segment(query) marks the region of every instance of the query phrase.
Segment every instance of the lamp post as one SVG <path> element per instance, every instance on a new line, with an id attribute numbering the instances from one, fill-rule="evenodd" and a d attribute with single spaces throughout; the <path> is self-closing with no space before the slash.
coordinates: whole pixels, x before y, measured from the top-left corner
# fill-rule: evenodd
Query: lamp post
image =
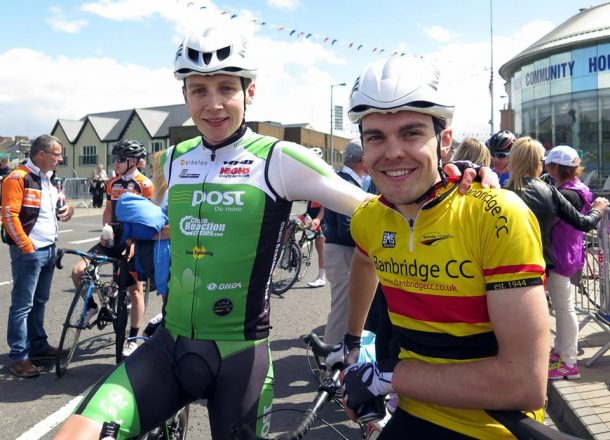
<path id="1" fill-rule="evenodd" d="M 334 119 L 333 94 L 333 87 L 346 86 L 345 82 L 342 83 L 332 84 L 330 87 L 330 164 L 334 169 L 334 157 L 333 136 Z"/>

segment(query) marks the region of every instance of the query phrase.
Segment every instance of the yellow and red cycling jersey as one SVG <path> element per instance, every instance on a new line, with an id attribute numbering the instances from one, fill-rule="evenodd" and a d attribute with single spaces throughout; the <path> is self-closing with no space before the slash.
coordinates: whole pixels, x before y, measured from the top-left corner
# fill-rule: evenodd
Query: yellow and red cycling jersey
<path id="1" fill-rule="evenodd" d="M 437 193 L 435 198 L 424 205 L 416 219 L 409 221 L 390 203 L 381 196 L 360 205 L 351 219 L 351 232 L 358 249 L 372 260 L 386 299 L 394 332 L 401 347 L 400 358 L 435 364 L 467 362 L 496 355 L 498 347 L 487 310 L 487 292 L 504 290 L 542 284 L 544 269 L 540 231 L 535 216 L 514 193 L 504 190 L 483 189 L 475 183 L 464 197 L 457 192 L 457 185 L 451 183 Z M 477 438 L 494 438 L 511 437 L 507 430 L 481 410 L 467 410 L 431 404 L 400 396 L 399 406 L 410 414 L 457 432 Z M 541 421 L 542 409 L 534 415 Z"/>

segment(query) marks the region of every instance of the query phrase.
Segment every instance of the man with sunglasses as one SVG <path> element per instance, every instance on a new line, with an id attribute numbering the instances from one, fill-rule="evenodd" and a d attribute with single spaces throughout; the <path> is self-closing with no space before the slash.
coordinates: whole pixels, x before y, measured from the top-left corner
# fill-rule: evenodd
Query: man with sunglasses
<path id="1" fill-rule="evenodd" d="M 123 249 L 119 244 L 120 226 L 116 216 L 116 205 L 119 198 L 125 193 L 135 193 L 147 198 L 152 198 L 154 190 L 153 182 L 138 170 L 137 165 L 140 159 L 146 156 L 146 149 L 138 140 L 121 139 L 112 148 L 112 159 L 116 176 L 110 179 L 106 185 L 107 201 L 103 214 L 102 225 L 109 224 L 113 227 L 115 239 L 113 246 L 102 236 L 99 243 L 88 251 L 112 257 L 119 257 Z M 131 325 L 129 338 L 137 336 L 143 317 L 145 308 L 143 282 L 146 278 L 145 274 L 138 273 L 128 289 L 131 301 L 130 321 Z M 79 284 L 87 264 L 82 259 L 72 268 L 72 279 L 76 288 Z M 98 307 L 93 298 L 90 298 L 86 318 L 87 322 L 99 312 Z M 127 358 L 137 347 L 136 341 L 128 341 L 122 355 Z M 136 274 L 134 260 L 130 259 L 130 272 Z"/>
<path id="2" fill-rule="evenodd" d="M 10 361 L 9 370 L 15 376 L 25 378 L 38 376 L 42 370 L 33 363 L 42 360 L 56 358 L 59 349 L 50 345 L 44 327 L 45 305 L 49 298 L 54 270 L 55 256 L 55 243 L 58 238 L 58 221 L 68 221 L 74 213 L 74 208 L 69 205 L 59 208 L 57 203 L 59 192 L 53 175 L 58 165 L 62 160 L 62 145 L 57 138 L 44 134 L 35 139 L 30 149 L 30 156 L 25 163 L 5 177 L 2 187 L 2 221 L 3 225 L 2 240 L 9 245 L 13 283 L 7 330 L 7 340 L 10 347 L 9 357 Z"/>
<path id="3" fill-rule="evenodd" d="M 492 159 L 492 168 L 498 175 L 501 187 L 504 187 L 510 176 L 509 161 L 508 157 L 512 146 L 516 140 L 515 136 L 511 131 L 503 130 L 494 134 L 485 142 L 490 151 Z"/>

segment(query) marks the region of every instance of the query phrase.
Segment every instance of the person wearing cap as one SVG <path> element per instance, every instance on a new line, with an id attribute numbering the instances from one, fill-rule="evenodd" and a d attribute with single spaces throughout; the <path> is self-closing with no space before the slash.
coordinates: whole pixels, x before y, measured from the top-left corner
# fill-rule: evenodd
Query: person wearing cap
<path id="1" fill-rule="evenodd" d="M 325 238 L 324 257 L 326 264 L 327 277 L 330 284 L 330 292 L 331 298 L 329 311 L 324 332 L 324 343 L 335 344 L 341 340 L 347 325 L 347 305 L 349 272 L 351 260 L 354 252 L 354 244 L 350 232 L 350 225 L 351 215 L 345 215 L 326 208 L 324 231 Z M 363 161 L 363 152 L 360 140 L 356 138 L 351 140 L 346 146 L 343 152 L 343 166 L 337 174 L 343 179 L 358 188 L 362 188 L 363 179 L 367 174 Z"/>
<path id="2" fill-rule="evenodd" d="M 573 287 L 571 279 L 580 272 L 584 264 L 585 253 L 583 245 L 583 232 L 576 229 L 560 219 L 553 224 L 551 231 L 552 253 L 555 266 L 549 272 L 547 286 L 552 305 L 555 312 L 556 324 L 555 337 L 550 356 L 549 379 L 576 379 L 580 377 L 577 361 L 579 326 L 573 299 Z M 545 159 L 546 168 L 560 193 L 580 212 L 584 214 L 591 209 L 593 196 L 590 190 L 579 178 L 583 170 L 578 152 L 570 146 L 560 145 L 550 150 Z"/>
<path id="3" fill-rule="evenodd" d="M 270 315 L 270 280 L 276 255 L 294 200 L 315 200 L 343 215 L 351 215 L 357 205 L 371 196 L 339 177 L 322 159 L 305 147 L 254 133 L 245 123 L 245 108 L 254 101 L 257 70 L 251 59 L 247 39 L 226 25 L 193 32 L 179 46 L 174 59 L 174 77 L 181 81 L 184 100 L 200 135 L 164 150 L 161 163 L 167 188 L 167 208 L 170 226 L 161 233 L 161 238 L 170 238 L 171 266 L 164 320 L 154 334 L 89 393 L 56 435 L 57 439 L 97 439 L 104 421 L 120 421 L 120 438 L 131 438 L 148 431 L 187 403 L 206 398 L 212 439 L 233 439 L 232 428 L 246 423 L 260 436 L 269 433 L 273 392 L 273 370 L 269 345 Z M 463 187 L 468 187 L 475 174 L 471 169 L 462 181 Z M 121 402 L 116 406 L 107 411 L 108 402 Z"/>
<path id="4" fill-rule="evenodd" d="M 366 167 L 381 196 L 358 206 L 351 219 L 351 234 L 356 245 L 350 271 L 348 328 L 343 340 L 326 359 L 329 367 L 339 361 L 348 366 L 343 372 L 344 400 L 349 416 L 357 419 L 362 403 L 395 391 L 399 397 L 398 407 L 378 439 L 417 438 L 511 438 L 508 429 L 484 410 L 515 410 L 517 419 L 525 413 L 542 423 L 547 381 L 549 334 L 548 313 L 543 284 L 544 264 L 538 222 L 525 204 L 513 193 L 499 189 L 485 189 L 475 183 L 465 195 L 458 194 L 455 180 L 444 175 L 440 160 L 452 143 L 453 104 L 443 95 L 440 71 L 420 58 L 394 57 L 369 64 L 354 84 L 347 113 L 360 130 Z M 359 340 L 378 279 L 382 285 L 395 335 L 400 345 L 399 359 L 379 359 L 375 362 L 358 363 Z"/>

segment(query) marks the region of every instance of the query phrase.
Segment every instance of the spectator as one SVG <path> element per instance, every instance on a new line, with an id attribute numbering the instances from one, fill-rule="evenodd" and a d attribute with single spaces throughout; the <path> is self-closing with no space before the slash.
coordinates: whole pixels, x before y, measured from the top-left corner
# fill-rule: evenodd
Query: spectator
<path id="1" fill-rule="evenodd" d="M 465 139 L 460 143 L 453 156 L 453 160 L 467 160 L 472 162 L 481 166 L 489 167 L 491 164 L 491 157 L 489 149 L 480 141 L 475 138 L 470 137 Z"/>
<path id="2" fill-rule="evenodd" d="M 547 272 L 555 267 L 553 256 L 551 237 L 551 229 L 557 218 L 561 219 L 577 229 L 585 232 L 593 229 L 608 206 L 608 201 L 604 198 L 597 198 L 593 203 L 591 211 L 585 216 L 578 212 L 563 195 L 559 193 L 557 189 L 539 179 L 543 166 L 546 151 L 540 142 L 529 137 L 522 137 L 517 140 L 512 147 L 509 159 L 511 175 L 505 187 L 516 193 L 533 212 L 539 223 L 543 247 L 543 251 Z"/>
<path id="3" fill-rule="evenodd" d="M 551 351 L 550 362 L 549 379 L 576 379 L 580 377 L 577 361 L 578 334 L 579 326 L 573 299 L 573 287 L 571 280 L 583 267 L 585 255 L 583 244 L 583 233 L 571 226 L 563 220 L 559 219 L 553 225 L 551 230 L 552 250 L 554 266 L 550 271 L 547 286 L 552 305 L 555 312 L 556 324 L 555 340 Z M 551 149 L 545 159 L 546 168 L 549 174 L 553 178 L 560 193 L 580 212 L 584 214 L 590 210 L 592 201 L 592 194 L 587 186 L 580 181 L 579 177 L 582 173 L 581 161 L 576 150 L 568 146 L 562 145 Z"/>
<path id="4" fill-rule="evenodd" d="M 101 208 L 103 204 L 103 197 L 106 188 L 106 184 L 108 180 L 108 176 L 105 169 L 103 164 L 99 163 L 96 168 L 92 173 L 90 180 L 90 191 L 92 195 L 92 204 L 94 208 Z"/>
<path id="5" fill-rule="evenodd" d="M 3 177 L 7 175 L 11 172 L 11 168 L 10 168 L 8 159 L 7 158 L 3 158 L 0 162 L 0 177 Z"/>
<path id="6" fill-rule="evenodd" d="M 501 186 L 504 188 L 510 176 L 509 155 L 512 146 L 516 140 L 515 136 L 511 131 L 503 130 L 494 134 L 486 141 L 486 145 L 489 149 L 491 154 L 492 168 L 498 175 Z"/>
<path id="7" fill-rule="evenodd" d="M 148 177 L 148 175 L 146 171 L 146 159 L 144 158 L 140 158 L 138 162 L 137 167 L 138 170 L 143 176 Z"/>
<path id="8" fill-rule="evenodd" d="M 325 215 L 325 227 L 324 232 L 326 239 L 324 251 L 324 257 L 326 264 L 327 275 L 330 285 L 331 303 L 324 333 L 324 343 L 334 344 L 340 341 L 346 330 L 347 318 L 348 283 L 349 279 L 350 265 L 355 245 L 350 232 L 350 216 L 343 215 L 326 208 Z M 343 153 L 343 168 L 337 173 L 341 178 L 360 188 L 362 187 L 363 177 L 367 175 L 363 160 L 363 150 L 359 139 L 353 139 L 347 144 Z"/>
<path id="9" fill-rule="evenodd" d="M 49 298 L 55 264 L 55 243 L 58 238 L 58 220 L 66 222 L 73 216 L 74 208 L 70 205 L 57 209 L 58 190 L 52 176 L 58 165 L 62 160 L 62 145 L 56 137 L 43 135 L 35 139 L 30 150 L 30 156 L 25 165 L 19 166 L 4 179 L 2 194 L 3 205 L 2 210 L 3 238 L 9 245 L 13 283 L 10 307 L 8 317 L 7 338 L 10 349 L 9 356 L 10 361 L 9 370 L 13 375 L 26 378 L 38 376 L 42 370 L 32 362 L 57 358 L 58 349 L 48 343 L 48 338 L 44 328 L 45 306 Z"/>
<path id="10" fill-rule="evenodd" d="M 309 287 L 315 288 L 322 287 L 326 284 L 326 279 L 324 255 L 324 249 L 325 239 L 323 231 L 324 227 L 324 207 L 319 203 L 315 201 L 308 201 L 306 208 L 305 217 L 309 216 L 311 219 L 310 229 L 315 232 L 319 232 L 315 239 L 315 246 L 318 257 L 318 273 L 316 278 L 312 281 L 307 283 Z M 323 160 L 323 151 L 319 148 L 315 147 L 311 150 Z"/>

